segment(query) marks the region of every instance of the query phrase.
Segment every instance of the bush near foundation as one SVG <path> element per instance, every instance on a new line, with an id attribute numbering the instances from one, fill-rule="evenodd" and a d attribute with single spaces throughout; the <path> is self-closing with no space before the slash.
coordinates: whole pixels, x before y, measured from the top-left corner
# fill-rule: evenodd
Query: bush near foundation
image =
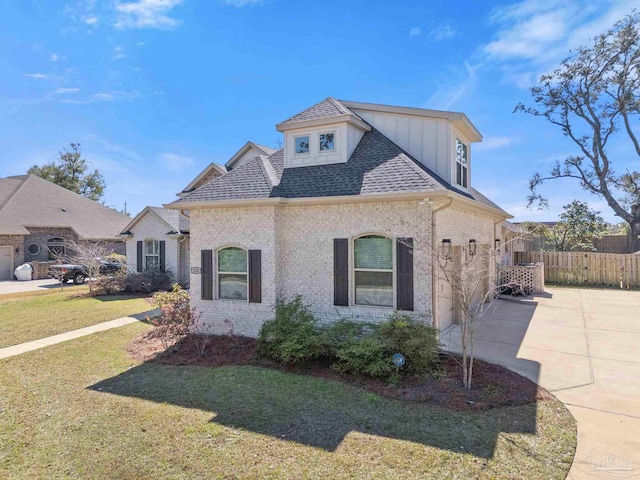
<path id="1" fill-rule="evenodd" d="M 290 302 L 279 300 L 276 306 L 276 317 L 263 325 L 258 340 L 259 352 L 266 357 L 284 364 L 308 364 L 321 359 L 328 360 L 331 364 L 331 368 L 338 372 L 375 378 L 391 379 L 397 377 L 398 370 L 392 361 L 393 354 L 400 353 L 405 356 L 406 364 L 400 370 L 400 374 L 425 374 L 437 370 L 439 346 L 437 329 L 406 314 L 395 312 L 384 322 L 376 324 L 347 319 L 342 319 L 326 326 L 320 325 L 308 306 L 304 304 L 301 296 L 297 296 Z"/>

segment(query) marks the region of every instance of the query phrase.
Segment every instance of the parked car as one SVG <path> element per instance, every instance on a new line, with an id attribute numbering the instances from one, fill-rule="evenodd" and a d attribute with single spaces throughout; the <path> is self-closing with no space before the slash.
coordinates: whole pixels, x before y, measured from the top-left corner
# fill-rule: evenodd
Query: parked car
<path id="1" fill-rule="evenodd" d="M 50 265 L 48 276 L 51 278 L 56 278 L 59 282 L 61 277 L 64 283 L 71 281 L 78 285 L 82 284 L 86 281 L 88 274 L 86 267 L 80 265 L 68 264 L 64 264 L 60 265 Z M 100 259 L 99 274 L 103 275 L 114 274 L 125 266 L 121 263 L 103 259 Z"/>

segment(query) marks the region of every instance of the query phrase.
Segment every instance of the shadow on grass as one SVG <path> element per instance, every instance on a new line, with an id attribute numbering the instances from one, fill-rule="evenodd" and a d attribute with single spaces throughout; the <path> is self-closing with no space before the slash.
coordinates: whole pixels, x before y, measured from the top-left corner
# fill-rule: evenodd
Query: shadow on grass
<path id="1" fill-rule="evenodd" d="M 366 391 L 334 381 L 282 372 L 258 367 L 238 366 L 211 368 L 188 366 L 171 366 L 150 362 L 142 364 L 114 377 L 87 387 L 92 390 L 207 411 L 213 414 L 211 421 L 235 429 L 241 429 L 334 452 L 349 432 L 355 431 L 377 436 L 419 443 L 458 453 L 468 453 L 477 457 L 492 458 L 498 437 L 503 432 L 536 434 L 536 403 L 515 407 L 504 407 L 481 412 L 459 412 L 428 404 L 387 399 Z"/>

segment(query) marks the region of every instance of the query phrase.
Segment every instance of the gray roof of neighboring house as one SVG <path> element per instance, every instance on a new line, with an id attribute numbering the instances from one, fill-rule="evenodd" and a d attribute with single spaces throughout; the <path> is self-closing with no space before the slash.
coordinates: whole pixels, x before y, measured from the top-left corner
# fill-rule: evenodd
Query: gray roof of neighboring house
<path id="1" fill-rule="evenodd" d="M 303 111 L 281 122 L 280 125 L 322 118 L 328 118 L 347 114 L 356 116 L 353 112 L 346 107 L 339 101 L 331 97 L 328 97 Z"/>
<path id="2" fill-rule="evenodd" d="M 29 235 L 28 227 L 71 228 L 83 239 L 115 239 L 123 228 L 130 222 L 130 218 L 110 208 L 34 175 L 26 175 L 0 179 L 0 234 L 11 235 Z"/>
<path id="3" fill-rule="evenodd" d="M 284 151 L 280 150 L 268 157 L 257 157 L 185 196 L 174 203 L 187 202 L 234 200 L 265 198 L 298 198 L 417 192 L 430 192 L 451 190 L 487 206 L 502 209 L 474 189 L 467 193 L 456 189 L 416 160 L 376 129 L 365 134 L 346 163 L 290 168 L 284 169 Z"/>

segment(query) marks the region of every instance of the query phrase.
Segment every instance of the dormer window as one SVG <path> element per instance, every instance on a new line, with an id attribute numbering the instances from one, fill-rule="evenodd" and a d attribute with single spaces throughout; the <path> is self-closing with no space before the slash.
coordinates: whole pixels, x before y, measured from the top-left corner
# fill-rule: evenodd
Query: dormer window
<path id="1" fill-rule="evenodd" d="M 321 133 L 319 136 L 319 148 L 320 152 L 331 151 L 335 151 L 335 145 L 334 143 L 335 135 L 332 131 L 331 133 Z"/>
<path id="2" fill-rule="evenodd" d="M 295 137 L 295 154 L 309 154 L 309 149 L 310 137 L 307 135 L 303 136 L 299 136 Z"/>
<path id="3" fill-rule="evenodd" d="M 464 187 L 462 188 L 467 188 L 468 184 L 468 148 L 466 144 L 460 140 L 461 139 L 456 138 L 456 185 Z"/>

